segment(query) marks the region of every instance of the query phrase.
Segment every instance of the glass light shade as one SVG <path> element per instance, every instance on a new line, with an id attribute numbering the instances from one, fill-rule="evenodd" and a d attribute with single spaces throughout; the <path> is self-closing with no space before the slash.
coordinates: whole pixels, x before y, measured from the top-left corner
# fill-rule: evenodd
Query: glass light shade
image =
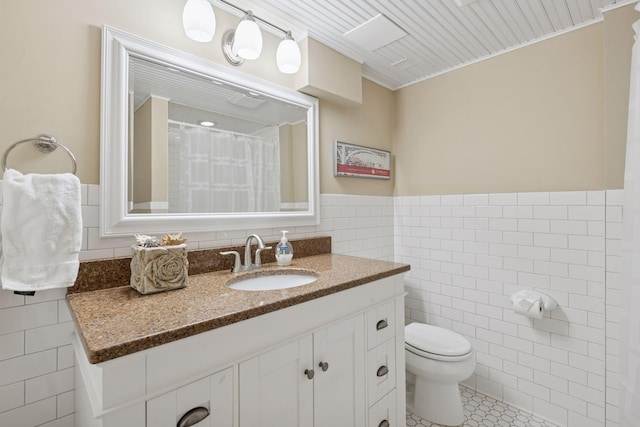
<path id="1" fill-rule="evenodd" d="M 214 11 L 212 5 L 206 0 L 187 0 L 183 10 L 183 27 L 187 36 L 191 39 L 200 42 L 207 42 L 211 41 L 215 32 L 216 23 Z"/>
<path id="2" fill-rule="evenodd" d="M 276 54 L 276 59 L 278 68 L 282 73 L 289 74 L 294 74 L 300 69 L 301 61 L 301 53 L 298 45 L 289 33 L 288 33 L 278 46 Z"/>
<path id="3" fill-rule="evenodd" d="M 239 24 L 235 31 L 233 46 L 233 49 L 238 56 L 250 60 L 256 59 L 260 56 L 262 48 L 262 37 L 261 32 L 250 11 L 247 14 Z"/>

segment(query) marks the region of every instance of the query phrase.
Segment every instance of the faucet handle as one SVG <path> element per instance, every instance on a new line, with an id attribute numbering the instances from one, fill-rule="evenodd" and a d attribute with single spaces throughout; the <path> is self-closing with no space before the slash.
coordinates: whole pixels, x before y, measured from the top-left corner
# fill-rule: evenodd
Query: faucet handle
<path id="1" fill-rule="evenodd" d="M 269 247 L 265 247 L 256 249 L 255 262 L 255 266 L 257 267 L 261 267 L 262 265 L 261 259 L 260 255 L 262 251 L 272 249 L 272 246 L 267 246 Z"/>
<path id="2" fill-rule="evenodd" d="M 233 255 L 235 256 L 234 265 L 231 271 L 235 273 L 236 272 L 240 272 L 242 269 L 241 261 L 239 252 L 235 251 L 224 251 L 219 253 L 221 255 Z"/>

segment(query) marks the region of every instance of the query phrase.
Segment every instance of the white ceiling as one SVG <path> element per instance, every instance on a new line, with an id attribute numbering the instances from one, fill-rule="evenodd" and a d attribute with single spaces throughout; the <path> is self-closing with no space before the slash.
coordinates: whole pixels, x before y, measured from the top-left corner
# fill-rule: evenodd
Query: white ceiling
<path id="1" fill-rule="evenodd" d="M 236 6 L 253 11 L 255 15 L 292 32 L 297 40 L 308 35 L 339 52 L 363 64 L 363 76 L 390 89 L 395 89 L 481 59 L 569 30 L 601 19 L 600 9 L 618 3 L 633 3 L 628 0 L 476 0 L 460 0 L 465 6 L 458 6 L 454 0 L 229 0 Z M 344 34 L 382 13 L 408 34 L 398 40 L 372 51 L 356 46 Z M 212 0 L 213 4 L 231 12 L 235 12 L 216 0 Z"/>

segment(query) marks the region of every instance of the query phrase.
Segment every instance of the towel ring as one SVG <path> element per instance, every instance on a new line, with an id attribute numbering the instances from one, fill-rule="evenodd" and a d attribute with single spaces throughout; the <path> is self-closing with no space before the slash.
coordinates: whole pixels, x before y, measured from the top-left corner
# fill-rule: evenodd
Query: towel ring
<path id="1" fill-rule="evenodd" d="M 64 145 L 56 141 L 56 139 L 52 136 L 43 134 L 33 138 L 29 138 L 14 143 L 5 151 L 2 160 L 2 168 L 3 172 L 6 171 L 6 163 L 9 152 L 17 146 L 27 142 L 32 142 L 34 147 L 39 151 L 45 153 L 49 153 L 55 150 L 59 147 L 64 150 L 71 160 L 73 168 L 72 172 L 75 176 L 77 168 L 77 164 L 76 159 L 72 152 Z"/>

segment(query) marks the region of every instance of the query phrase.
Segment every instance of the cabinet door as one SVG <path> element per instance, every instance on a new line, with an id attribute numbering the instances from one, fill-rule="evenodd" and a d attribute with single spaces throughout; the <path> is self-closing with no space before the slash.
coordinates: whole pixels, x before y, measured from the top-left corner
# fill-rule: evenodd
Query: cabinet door
<path id="1" fill-rule="evenodd" d="M 195 408 L 204 407 L 209 411 L 209 416 L 193 426 L 200 427 L 233 426 L 233 367 L 222 371 L 147 401 L 147 419 L 146 426 L 151 427 L 175 427 L 182 416 Z"/>
<path id="2" fill-rule="evenodd" d="M 309 379 L 304 373 L 306 369 L 313 370 L 312 359 L 312 336 L 307 336 L 299 340 L 279 347 L 241 363 L 239 367 L 239 421 L 241 427 L 273 426 L 284 427 L 311 427 L 313 423 L 313 379 Z"/>
<path id="3" fill-rule="evenodd" d="M 314 427 L 359 427 L 365 425 L 365 414 L 366 410 L 365 395 L 365 358 L 364 325 L 363 315 L 358 315 L 335 324 L 314 333 L 314 368 L 316 372 L 314 380 Z"/>

